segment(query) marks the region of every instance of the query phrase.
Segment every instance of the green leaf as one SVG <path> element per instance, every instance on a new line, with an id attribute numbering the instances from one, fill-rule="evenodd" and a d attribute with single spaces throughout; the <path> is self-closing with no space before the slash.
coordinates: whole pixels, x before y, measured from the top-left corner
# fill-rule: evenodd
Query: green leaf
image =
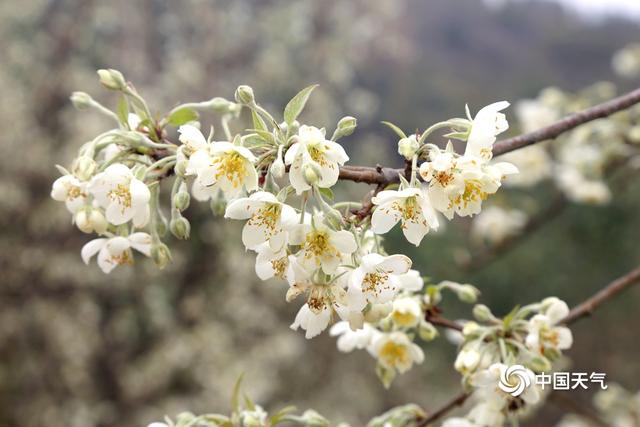
<path id="1" fill-rule="evenodd" d="M 295 406 L 286 406 L 278 411 L 277 413 L 270 417 L 270 424 L 275 426 L 276 425 L 282 421 L 285 417 L 297 409 L 296 408 Z"/>
<path id="2" fill-rule="evenodd" d="M 334 199 L 334 195 L 333 191 L 329 188 L 318 188 L 319 193 L 325 198 L 331 200 L 329 201 L 333 201 Z"/>
<path id="3" fill-rule="evenodd" d="M 128 125 L 129 105 L 129 104 L 126 97 L 125 96 L 121 96 L 118 103 L 116 113 L 119 120 L 123 125 Z"/>
<path id="4" fill-rule="evenodd" d="M 405 138 L 407 137 L 405 133 L 397 126 L 394 124 L 390 122 L 384 121 L 380 122 L 385 125 L 391 129 L 401 138 Z"/>
<path id="5" fill-rule="evenodd" d="M 263 132 L 268 132 L 268 129 L 266 124 L 260 115 L 258 114 L 253 110 L 251 110 L 253 125 L 256 130 L 265 131 Z"/>
<path id="6" fill-rule="evenodd" d="M 285 122 L 289 125 L 293 124 L 293 123 L 302 111 L 304 108 L 311 93 L 318 85 L 312 85 L 303 89 L 294 96 L 289 102 L 286 106 L 284 112 L 284 116 Z"/>
<path id="7" fill-rule="evenodd" d="M 247 396 L 249 395 L 244 394 L 245 407 L 250 411 L 254 411 L 255 409 L 255 405 L 253 401 Z"/>
<path id="8" fill-rule="evenodd" d="M 265 130 L 255 129 L 250 129 L 247 131 L 251 132 L 255 132 L 263 141 L 268 143 L 271 144 L 275 144 L 275 139 L 272 133 Z"/>
<path id="9" fill-rule="evenodd" d="M 243 378 L 244 374 L 241 374 L 238 378 L 234 386 L 232 394 L 231 404 L 233 413 L 239 413 L 240 409 L 240 393 L 241 385 Z"/>
<path id="10" fill-rule="evenodd" d="M 189 122 L 197 120 L 199 116 L 198 112 L 191 108 L 185 107 L 176 110 L 169 116 L 167 120 L 168 124 L 172 126 L 177 127 Z"/>

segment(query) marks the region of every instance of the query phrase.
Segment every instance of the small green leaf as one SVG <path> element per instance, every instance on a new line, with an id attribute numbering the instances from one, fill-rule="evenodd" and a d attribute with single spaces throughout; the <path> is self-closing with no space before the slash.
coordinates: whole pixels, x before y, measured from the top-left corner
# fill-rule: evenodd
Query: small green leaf
<path id="1" fill-rule="evenodd" d="M 302 111 L 306 104 L 311 93 L 318 85 L 312 85 L 303 89 L 294 96 L 289 102 L 286 106 L 284 112 L 284 116 L 285 122 L 289 125 L 293 124 L 293 123 Z"/>
<path id="2" fill-rule="evenodd" d="M 118 103 L 116 112 L 119 120 L 123 125 L 128 125 L 129 105 L 129 104 L 126 97 L 125 96 L 121 96 Z"/>
<path id="3" fill-rule="evenodd" d="M 270 417 L 270 424 L 274 426 L 281 422 L 285 417 L 297 409 L 296 408 L 295 406 L 286 406 L 278 411 L 277 413 Z"/>
<path id="4" fill-rule="evenodd" d="M 264 131 L 267 132 L 268 130 L 267 126 L 262 117 L 253 110 L 251 110 L 253 125 L 256 130 Z"/>
<path id="5" fill-rule="evenodd" d="M 318 188 L 319 193 L 325 198 L 331 201 L 335 200 L 334 199 L 334 195 L 333 191 L 329 188 Z"/>
<path id="6" fill-rule="evenodd" d="M 231 402 L 232 410 L 235 413 L 239 413 L 240 409 L 240 401 L 239 401 L 241 385 L 243 378 L 244 374 L 241 374 L 238 378 L 235 384 L 233 389 Z"/>
<path id="7" fill-rule="evenodd" d="M 199 118 L 199 114 L 195 110 L 191 108 L 186 107 L 184 108 L 180 108 L 174 111 L 167 119 L 167 123 L 172 126 L 177 127 L 189 122 L 197 120 Z"/>
<path id="8" fill-rule="evenodd" d="M 245 407 L 250 411 L 254 411 L 255 409 L 255 405 L 253 401 L 247 396 L 249 395 L 244 394 Z"/>
<path id="9" fill-rule="evenodd" d="M 401 138 L 407 138 L 406 134 L 397 126 L 394 124 L 390 122 L 384 121 L 380 122 L 385 125 L 391 129 Z"/>

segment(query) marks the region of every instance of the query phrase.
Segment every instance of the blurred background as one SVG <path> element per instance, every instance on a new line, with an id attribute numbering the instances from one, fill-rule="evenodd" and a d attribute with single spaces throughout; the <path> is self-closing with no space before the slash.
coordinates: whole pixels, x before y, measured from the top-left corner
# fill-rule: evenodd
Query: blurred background
<path id="1" fill-rule="evenodd" d="M 58 174 L 53 164 L 67 164 L 81 144 L 109 127 L 107 122 L 95 113 L 75 111 L 67 98 L 73 90 L 83 90 L 111 107 L 117 99 L 99 87 L 96 68 L 117 68 L 136 85 L 155 111 L 164 112 L 180 102 L 206 100 L 218 95 L 232 99 L 237 84 L 252 85 L 260 102 L 278 111 L 302 86 L 320 83 L 303 118 L 310 124 L 331 128 L 346 113 L 359 119 L 359 130 L 344 142 L 353 164 L 402 163 L 395 153 L 395 137 L 378 122 L 387 119 L 410 131 L 463 113 L 466 102 L 474 112 L 490 102 L 534 97 L 548 85 L 575 92 L 597 81 L 614 81 L 622 93 L 639 81 L 617 79 L 610 68 L 613 53 L 629 43 L 640 41 L 640 8 L 636 2 L 428 0 L 391 1 L 169 0 L 7 0 L 0 2 L 0 117 L 2 121 L 0 195 L 0 427 L 109 427 L 140 426 L 184 410 L 227 412 L 233 383 L 244 371 L 246 393 L 271 411 L 287 404 L 314 408 L 335 422 L 348 421 L 357 426 L 392 406 L 412 402 L 432 410 L 457 391 L 459 378 L 452 366 L 456 348 L 444 339 L 425 346 L 425 363 L 398 378 L 387 392 L 375 378 L 373 360 L 364 352 L 340 354 L 328 333 L 309 342 L 288 327 L 299 305 L 284 302 L 285 283 L 258 281 L 253 271 L 253 255 L 245 253 L 240 241 L 240 225 L 213 218 L 207 206 L 193 203 L 187 214 L 193 224 L 191 241 L 171 242 L 175 262 L 160 273 L 148 259 L 106 276 L 94 265 L 87 267 L 80 261 L 79 250 L 89 238 L 70 225 L 68 212 L 49 197 L 51 184 Z M 483 291 L 482 301 L 502 315 L 515 305 L 555 295 L 574 305 L 639 263 L 640 182 L 625 174 L 613 188 L 613 202 L 597 207 L 568 204 L 550 216 L 548 223 L 502 255 L 469 269 L 469 220 L 455 220 L 441 233 L 426 238 L 418 250 L 393 233 L 388 236 L 388 250 L 410 254 L 416 268 L 436 281 L 451 279 L 474 284 Z M 638 334 L 640 289 L 634 289 L 574 327 L 573 370 L 607 372 L 608 378 L 634 391 L 640 387 L 639 338 Z M 548 404 L 527 425 L 553 425 L 565 409 Z M 552 198 L 550 189 L 542 184 L 526 191 L 524 202 L 544 207 Z M 362 198 L 366 184 L 341 184 L 342 197 Z M 458 318 L 469 312 L 454 302 L 444 304 L 447 317 Z M 574 392 L 571 397 L 588 404 L 591 392 Z M 512 108 L 508 113 L 514 135 L 518 129 Z M 514 207 L 523 202 L 522 194 L 513 198 Z"/>

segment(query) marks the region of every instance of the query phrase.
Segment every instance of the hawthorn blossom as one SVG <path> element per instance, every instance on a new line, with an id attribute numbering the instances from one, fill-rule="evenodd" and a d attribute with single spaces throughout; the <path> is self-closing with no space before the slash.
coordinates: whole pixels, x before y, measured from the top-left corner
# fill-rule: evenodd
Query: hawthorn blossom
<path id="1" fill-rule="evenodd" d="M 119 236 L 108 238 L 100 238 L 92 240 L 85 244 L 81 251 L 81 256 L 85 264 L 89 264 L 90 260 L 94 255 L 98 254 L 97 263 L 104 273 L 110 273 L 113 269 L 119 265 L 129 265 L 133 264 L 133 255 L 131 249 L 135 249 L 146 256 L 151 256 L 151 236 L 143 232 L 137 232 L 125 237 Z"/>
<path id="2" fill-rule="evenodd" d="M 297 257 L 301 263 L 307 269 L 311 270 L 320 268 L 325 274 L 333 274 L 345 257 L 354 253 L 357 249 L 357 244 L 354 235 L 350 232 L 346 230 L 334 230 L 323 224 L 321 216 L 317 215 L 313 219 L 313 224 L 298 224 L 289 236 L 289 244 L 294 245 L 300 245 L 301 249 Z"/>
<path id="3" fill-rule="evenodd" d="M 364 309 L 367 304 L 382 304 L 391 301 L 398 291 L 401 285 L 398 275 L 404 274 L 408 272 L 411 266 L 411 261 L 406 255 L 399 255 L 383 256 L 375 253 L 371 253 L 362 257 L 360 266 L 353 271 L 350 276 L 348 291 L 348 295 L 351 307 L 358 309 Z"/>
<path id="4" fill-rule="evenodd" d="M 248 219 L 242 230 L 242 241 L 247 249 L 254 249 L 261 244 L 267 242 L 274 251 L 280 248 L 286 243 L 287 234 L 285 230 L 297 224 L 298 217 L 294 208 L 281 202 L 271 192 L 259 191 L 248 197 L 237 199 L 229 203 L 224 216 L 233 219 Z"/>
<path id="5" fill-rule="evenodd" d="M 381 333 L 375 337 L 370 347 L 370 352 L 378 361 L 380 365 L 389 370 L 395 370 L 401 373 L 408 371 L 414 363 L 421 364 L 424 360 L 424 354 L 421 348 L 412 342 L 410 338 L 403 332 L 392 332 L 390 333 Z"/>
<path id="6" fill-rule="evenodd" d="M 136 178 L 128 167 L 122 164 L 117 163 L 109 166 L 102 172 L 94 176 L 89 184 L 88 189 L 100 206 L 105 209 L 105 214 L 107 221 L 115 225 L 120 225 L 132 220 L 135 227 L 143 227 L 148 222 L 150 215 L 149 201 L 151 195 L 148 187 L 140 180 Z"/>
<path id="7" fill-rule="evenodd" d="M 438 219 L 425 189 L 416 187 L 410 187 L 399 191 L 393 190 L 385 190 L 380 192 L 372 199 L 372 203 L 377 206 L 372 215 L 371 220 L 372 231 L 377 234 L 385 234 L 399 222 L 401 222 L 401 227 L 404 235 L 409 242 L 418 246 L 423 238 L 430 230 L 438 228 Z"/>
<path id="8" fill-rule="evenodd" d="M 276 277 L 283 279 L 286 277 L 286 273 L 289 263 L 289 256 L 285 245 L 276 250 L 273 250 L 268 241 L 255 247 L 254 249 L 257 253 L 255 265 L 255 270 L 258 277 L 262 280 L 267 280 Z"/>
<path id="9" fill-rule="evenodd" d="M 421 275 L 419 271 L 411 269 L 406 273 L 397 275 L 399 282 L 401 291 L 413 292 L 417 292 L 421 290 L 424 286 L 424 280 Z"/>
<path id="10" fill-rule="evenodd" d="M 339 169 L 349 158 L 341 145 L 325 138 L 325 132 L 315 127 L 302 125 L 298 131 L 297 140 L 285 153 L 285 163 L 290 166 L 289 176 L 291 184 L 298 195 L 312 188 L 307 174 L 317 174 L 317 186 L 323 188 L 331 187 L 338 181 Z"/>
<path id="11" fill-rule="evenodd" d="M 539 314 L 534 315 L 529 321 L 529 332 L 525 341 L 528 348 L 537 353 L 543 355 L 546 349 L 550 349 L 558 351 L 568 349 L 572 346 L 573 340 L 572 333 L 570 329 L 564 326 L 559 326 L 560 322 L 568 315 L 570 310 L 565 302 L 555 298 L 550 298 L 542 303 L 544 307 L 543 311 Z"/>
<path id="12" fill-rule="evenodd" d="M 393 301 L 393 309 L 390 315 L 390 318 L 393 322 L 396 325 L 403 328 L 409 328 L 417 326 L 420 322 L 422 320 L 423 314 L 422 308 L 418 297 L 407 296 L 407 297 L 398 298 Z"/>
<path id="13" fill-rule="evenodd" d="M 449 219 L 453 219 L 454 213 L 463 216 L 475 215 L 480 212 L 482 203 L 489 195 L 495 193 L 501 185 L 502 180 L 506 175 L 517 173 L 517 168 L 510 163 L 502 162 L 491 164 L 486 164 L 479 158 L 466 156 L 456 157 L 450 151 L 442 151 L 435 154 L 432 161 L 423 163 L 420 168 L 420 174 L 428 183 L 428 196 L 432 203 L 434 208 L 443 213 Z"/>
<path id="14" fill-rule="evenodd" d="M 337 347 L 340 352 L 350 352 L 356 349 L 365 349 L 370 345 L 372 341 L 380 332 L 369 323 L 364 323 L 362 328 L 354 330 L 347 321 L 340 321 L 333 325 L 330 330 L 330 336 L 338 336 L 337 343 Z"/>
<path id="15" fill-rule="evenodd" d="M 68 211 L 73 214 L 86 205 L 87 199 L 87 183 L 79 180 L 72 175 L 64 175 L 55 180 L 52 186 L 51 195 L 52 198 L 57 201 L 64 202 Z"/>
<path id="16" fill-rule="evenodd" d="M 248 192 L 258 189 L 258 176 L 254 164 L 257 159 L 250 150 L 245 147 L 226 141 L 220 141 L 208 143 L 198 129 L 192 126 L 181 126 L 181 140 L 191 152 L 186 169 L 186 175 L 195 175 L 199 186 L 208 189 L 209 197 L 219 189 L 229 197 L 233 197 L 239 194 L 243 188 Z"/>
<path id="17" fill-rule="evenodd" d="M 509 125 L 504 114 L 499 112 L 510 105 L 506 100 L 488 105 L 480 109 L 472 121 L 465 152 L 465 156 L 472 156 L 487 160 L 491 159 L 493 145 L 498 135 L 508 129 Z"/>

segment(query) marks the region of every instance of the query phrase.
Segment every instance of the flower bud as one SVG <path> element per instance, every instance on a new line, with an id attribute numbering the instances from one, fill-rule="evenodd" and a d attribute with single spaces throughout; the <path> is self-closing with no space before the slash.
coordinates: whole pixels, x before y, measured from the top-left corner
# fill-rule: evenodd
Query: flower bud
<path id="1" fill-rule="evenodd" d="M 190 234 L 190 225 L 189 221 L 185 218 L 181 216 L 174 218 L 170 221 L 169 227 L 172 234 L 176 237 L 182 240 L 188 239 Z"/>
<path id="2" fill-rule="evenodd" d="M 70 99 L 72 103 L 76 109 L 81 110 L 87 109 L 92 105 L 93 100 L 89 94 L 82 92 L 77 91 L 72 93 Z"/>
<path id="3" fill-rule="evenodd" d="M 214 216 L 223 216 L 225 212 L 226 208 L 226 202 L 224 198 L 222 197 L 216 197 L 211 199 L 210 204 L 210 208 Z"/>
<path id="4" fill-rule="evenodd" d="M 100 81 L 100 83 L 108 89 L 115 90 L 122 90 L 126 88 L 126 82 L 123 75 L 118 71 L 114 69 L 101 69 L 97 71 Z"/>
<path id="5" fill-rule="evenodd" d="M 209 101 L 205 102 L 205 106 L 220 114 L 227 114 L 233 112 L 235 112 L 236 108 L 236 104 L 224 98 L 220 97 L 215 97 Z"/>
<path id="6" fill-rule="evenodd" d="M 86 209 L 82 209 L 75 213 L 74 221 L 79 230 L 85 233 L 93 233 L 93 227 L 90 221 L 89 216 Z"/>
<path id="7" fill-rule="evenodd" d="M 357 121 L 356 118 L 349 116 L 345 116 L 338 122 L 336 131 L 334 135 L 334 139 L 337 139 L 341 137 L 351 135 L 354 131 L 357 125 Z"/>
<path id="8" fill-rule="evenodd" d="M 151 248 L 151 256 L 154 262 L 159 269 L 164 269 L 172 259 L 170 251 L 168 247 L 163 243 L 154 243 Z"/>
<path id="9" fill-rule="evenodd" d="M 313 163 L 310 163 L 303 166 L 303 176 L 307 184 L 313 186 L 317 184 L 321 176 L 321 171 L 318 165 Z"/>
<path id="10" fill-rule="evenodd" d="M 420 146 L 418 142 L 415 134 L 401 139 L 398 143 L 398 153 L 403 156 L 408 160 L 411 160 L 416 153 Z"/>
<path id="11" fill-rule="evenodd" d="M 103 234 L 107 229 L 109 225 L 104 215 L 101 210 L 97 209 L 92 209 L 89 216 L 89 220 L 92 225 L 95 232 L 99 234 Z"/>
<path id="12" fill-rule="evenodd" d="M 537 356 L 532 358 L 529 364 L 529 366 L 533 371 L 538 372 L 549 372 L 552 368 L 551 362 L 545 357 L 541 356 Z"/>
<path id="13" fill-rule="evenodd" d="M 249 86 L 245 85 L 240 85 L 237 89 L 235 93 L 235 98 L 236 102 L 243 104 L 253 104 L 255 100 L 254 95 L 253 89 Z"/>
<path id="14" fill-rule="evenodd" d="M 282 178 L 284 175 L 286 170 L 285 165 L 282 158 L 282 144 L 278 149 L 277 157 L 271 165 L 269 170 L 271 174 L 274 178 Z"/>
<path id="15" fill-rule="evenodd" d="M 636 144 L 640 143 L 640 125 L 636 125 L 631 127 L 627 133 L 627 137 L 632 143 Z"/>
<path id="16" fill-rule="evenodd" d="M 83 155 L 77 158 L 76 158 L 72 167 L 72 172 L 79 180 L 85 181 L 89 179 L 93 175 L 97 168 L 97 164 L 94 159 L 88 156 Z"/>
<path id="17" fill-rule="evenodd" d="M 328 427 L 331 425 L 329 421 L 317 412 L 311 409 L 304 412 L 300 418 L 304 425 L 308 427 Z"/>
<path id="18" fill-rule="evenodd" d="M 175 208 L 182 212 L 187 209 L 190 203 L 190 196 L 185 187 L 183 191 L 184 185 L 182 183 L 181 189 L 174 195 L 173 200 L 173 204 Z"/>
<path id="19" fill-rule="evenodd" d="M 418 333 L 421 339 L 428 342 L 434 340 L 438 336 L 438 332 L 436 328 L 429 322 L 422 320 L 418 328 Z"/>
<path id="20" fill-rule="evenodd" d="M 464 324 L 463 328 L 462 333 L 464 337 L 470 337 L 477 334 L 480 329 L 480 327 L 476 322 L 470 321 Z"/>
<path id="21" fill-rule="evenodd" d="M 463 284 L 456 289 L 456 293 L 460 301 L 471 304 L 475 303 L 480 293 L 478 289 L 471 285 L 467 284 Z"/>
<path id="22" fill-rule="evenodd" d="M 495 319 L 495 318 L 488 307 L 486 305 L 482 304 L 478 304 L 474 306 L 473 311 L 473 315 L 478 321 L 483 322 L 487 322 L 492 320 Z"/>

